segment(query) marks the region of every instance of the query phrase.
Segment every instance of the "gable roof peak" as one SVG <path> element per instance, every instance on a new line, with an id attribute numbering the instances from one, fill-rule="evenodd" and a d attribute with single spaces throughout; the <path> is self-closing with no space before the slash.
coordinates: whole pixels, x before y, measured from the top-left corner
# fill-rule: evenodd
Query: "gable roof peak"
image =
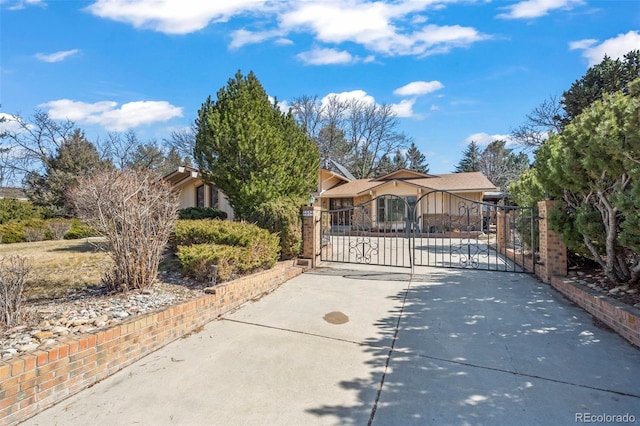
<path id="1" fill-rule="evenodd" d="M 420 172 L 414 170 L 403 168 L 378 177 L 371 180 L 380 181 L 396 179 L 407 179 L 430 178 L 438 177 L 439 176 Z"/>

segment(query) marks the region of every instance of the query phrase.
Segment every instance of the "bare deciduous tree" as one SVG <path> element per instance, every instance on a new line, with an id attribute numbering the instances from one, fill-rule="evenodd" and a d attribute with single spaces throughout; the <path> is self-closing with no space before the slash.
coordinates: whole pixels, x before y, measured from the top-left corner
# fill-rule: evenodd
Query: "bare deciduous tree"
<path id="1" fill-rule="evenodd" d="M 196 134 L 197 130 L 193 126 L 186 129 L 177 130 L 172 132 L 169 139 L 164 139 L 165 144 L 177 151 L 180 156 L 184 159 L 186 163 L 190 163 L 194 156 L 194 151 L 196 140 Z"/>
<path id="2" fill-rule="evenodd" d="M 526 148 L 535 149 L 544 143 L 551 133 L 560 133 L 564 125 L 564 118 L 565 114 L 560 101 L 557 97 L 551 96 L 545 100 L 528 114 L 524 123 L 518 127 L 512 130 L 512 137 L 521 145 Z"/>
<path id="3" fill-rule="evenodd" d="M 5 178 L 19 179 L 30 172 L 38 172 L 48 165 L 50 160 L 63 144 L 71 140 L 75 132 L 75 124 L 71 121 L 58 121 L 51 119 L 45 111 L 36 111 L 30 120 L 25 120 L 20 115 L 4 116 L 2 120 L 2 127 L 0 131 L 0 140 L 3 146 L 4 154 L 2 158 L 3 162 L 2 166 Z"/>
<path id="4" fill-rule="evenodd" d="M 92 229 L 106 237 L 115 268 L 105 276 L 104 281 L 111 289 L 121 291 L 142 290 L 151 286 L 156 278 L 159 263 L 161 256 L 177 218 L 179 203 L 178 194 L 172 191 L 168 183 L 151 171 L 122 169 L 105 171 L 80 180 L 77 186 L 68 195 L 80 217 L 86 221 Z"/>
<path id="5" fill-rule="evenodd" d="M 380 163 L 393 156 L 398 151 L 408 147 L 411 141 L 407 135 L 399 131 L 399 122 L 397 116 L 390 105 L 373 103 L 360 99 L 343 100 L 337 95 L 333 95 L 321 101 L 316 97 L 305 96 L 295 99 L 292 105 L 292 111 L 298 122 L 304 126 L 307 132 L 316 142 L 320 149 L 323 162 L 332 159 L 342 163 L 358 178 L 368 178 L 376 175 L 380 169 Z"/>

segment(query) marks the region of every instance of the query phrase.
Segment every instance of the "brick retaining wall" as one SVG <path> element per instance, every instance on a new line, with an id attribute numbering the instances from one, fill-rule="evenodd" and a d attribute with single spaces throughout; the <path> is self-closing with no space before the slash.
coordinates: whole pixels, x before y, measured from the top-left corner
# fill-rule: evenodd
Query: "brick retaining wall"
<path id="1" fill-rule="evenodd" d="M 290 261 L 278 263 L 274 268 L 216 286 L 216 294 L 210 294 L 176 305 L 168 307 L 161 311 L 142 315 L 129 319 L 114 327 L 79 336 L 67 337 L 54 347 L 0 362 L 0 425 L 10 425 L 20 422 L 111 375 L 137 360 L 202 326 L 246 302 L 274 289 L 288 280 L 302 273 L 304 269 L 293 266 Z"/>
<path id="2" fill-rule="evenodd" d="M 640 347 L 640 310 L 620 302 L 610 297 L 604 295 L 588 287 L 567 278 L 552 276 L 550 284 L 555 288 L 572 301 L 614 330 L 618 334 L 636 346 Z"/>

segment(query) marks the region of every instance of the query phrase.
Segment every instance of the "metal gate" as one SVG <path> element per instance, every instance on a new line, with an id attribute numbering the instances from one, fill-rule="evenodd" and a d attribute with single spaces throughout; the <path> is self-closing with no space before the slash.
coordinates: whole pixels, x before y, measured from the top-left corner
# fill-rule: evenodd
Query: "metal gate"
<path id="1" fill-rule="evenodd" d="M 534 210 L 529 207 L 504 206 L 468 199 L 446 191 L 433 191 L 418 197 L 402 197 L 394 195 L 383 195 L 356 206 L 335 210 L 326 210 L 321 212 L 321 260 L 329 262 L 356 263 L 404 267 L 429 266 L 434 267 L 478 269 L 511 272 L 534 272 L 536 239 Z"/>

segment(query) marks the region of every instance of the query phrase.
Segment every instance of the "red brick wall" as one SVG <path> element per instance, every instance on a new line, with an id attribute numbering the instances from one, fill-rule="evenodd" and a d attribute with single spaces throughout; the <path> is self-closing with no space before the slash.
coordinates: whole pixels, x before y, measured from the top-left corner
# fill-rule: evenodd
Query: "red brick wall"
<path id="1" fill-rule="evenodd" d="M 549 228 L 547 220 L 548 214 L 553 205 L 554 201 L 542 201 L 538 203 L 539 214 L 541 218 L 539 225 L 539 235 L 540 245 L 539 249 L 540 255 L 540 265 L 536 267 L 536 274 L 544 283 L 549 283 L 553 276 L 567 276 L 567 249 L 559 234 Z"/>
<path id="2" fill-rule="evenodd" d="M 216 292 L 157 312 L 135 317 L 115 327 L 90 334 L 67 338 L 53 348 L 0 362 L 0 424 L 6 425 L 15 424 L 90 386 L 154 351 L 200 327 L 244 303 L 274 289 L 286 281 L 302 273 L 302 268 L 291 266 L 291 262 L 281 262 L 272 269 L 223 284 L 216 288 Z"/>
<path id="3" fill-rule="evenodd" d="M 612 298 L 603 295 L 571 280 L 555 276 L 551 278 L 551 285 L 572 301 L 614 330 L 614 331 L 633 344 L 640 347 L 640 310 L 624 304 Z"/>

